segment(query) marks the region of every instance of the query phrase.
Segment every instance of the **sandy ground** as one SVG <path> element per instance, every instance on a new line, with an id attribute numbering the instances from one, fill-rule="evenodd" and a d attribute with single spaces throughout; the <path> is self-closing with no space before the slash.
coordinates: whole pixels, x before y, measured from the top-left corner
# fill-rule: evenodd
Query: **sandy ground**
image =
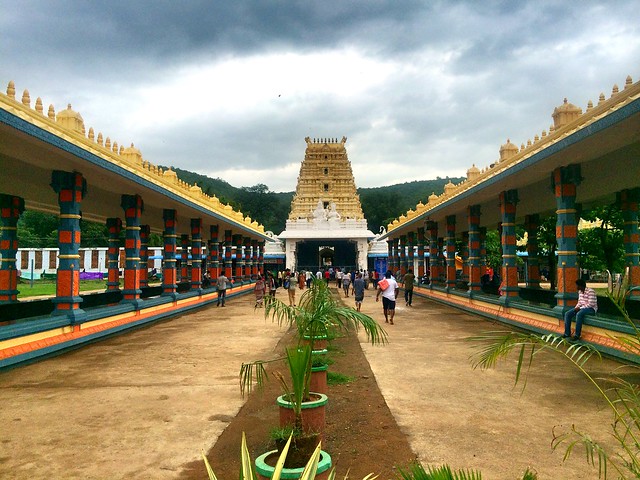
<path id="1" fill-rule="evenodd" d="M 209 449 L 243 404 L 237 383 L 240 362 L 274 355 L 274 347 L 285 331 L 254 310 L 251 296 L 229 300 L 226 309 L 211 307 L 98 343 L 30 366 L 0 373 L 0 479 L 169 479 L 178 477 L 183 465 L 198 459 L 201 451 Z M 385 348 L 362 345 L 383 395 L 416 454 L 425 464 L 446 462 L 456 467 L 480 468 L 488 479 L 514 479 L 529 465 L 538 471 L 541 479 L 597 479 L 597 471 L 586 466 L 583 453 L 578 451 L 563 465 L 561 452 L 550 450 L 553 426 L 575 424 L 598 438 L 607 439 L 611 417 L 587 381 L 560 359 L 546 354 L 537 359 L 525 393 L 514 387 L 513 362 L 486 372 L 471 369 L 469 357 L 473 350 L 466 337 L 486 330 L 505 329 L 480 318 L 421 299 L 415 299 L 413 308 L 399 301 L 395 325 L 387 327 L 390 342 Z M 363 310 L 381 321 L 382 309 L 368 290 Z M 595 374 L 608 373 L 620 364 L 609 360 L 593 364 Z"/>

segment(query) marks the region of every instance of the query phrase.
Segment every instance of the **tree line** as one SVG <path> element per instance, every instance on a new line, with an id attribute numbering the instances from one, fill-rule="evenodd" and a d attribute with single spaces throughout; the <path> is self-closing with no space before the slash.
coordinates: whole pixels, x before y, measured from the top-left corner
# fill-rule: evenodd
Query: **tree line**
<path id="1" fill-rule="evenodd" d="M 197 184 L 207 195 L 215 195 L 223 202 L 264 225 L 265 230 L 278 234 L 284 230 L 294 192 L 272 192 L 267 185 L 259 184 L 237 188 L 219 178 L 213 178 L 171 166 L 180 179 L 190 184 Z M 584 220 L 596 222 L 596 227 L 578 231 L 578 247 L 581 268 L 593 271 L 603 271 L 622 272 L 624 267 L 623 220 L 620 210 L 614 205 L 607 205 L 580 212 Z M 369 229 L 375 233 L 420 202 L 426 204 L 429 195 L 442 193 L 447 182 L 459 183 L 463 178 L 437 178 L 433 180 L 424 180 L 373 188 L 361 188 L 357 190 Z M 20 248 L 54 248 L 58 246 L 57 233 L 59 222 L 56 215 L 33 211 L 24 211 L 18 223 L 18 235 Z M 548 267 L 551 284 L 555 285 L 556 248 L 555 215 L 550 215 L 542 220 L 537 236 L 542 262 Z M 106 226 L 81 220 L 81 248 L 107 247 L 109 235 Z M 500 239 L 496 228 L 487 232 L 487 261 L 494 269 L 498 269 L 502 263 Z M 162 246 L 162 237 L 157 234 L 151 234 L 149 246 Z M 521 225 L 516 232 L 519 238 L 524 237 L 524 229 Z"/>

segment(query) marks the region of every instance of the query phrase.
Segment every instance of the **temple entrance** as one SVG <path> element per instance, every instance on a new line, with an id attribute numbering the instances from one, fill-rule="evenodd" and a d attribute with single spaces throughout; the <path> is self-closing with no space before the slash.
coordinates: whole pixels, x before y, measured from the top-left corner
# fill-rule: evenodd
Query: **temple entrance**
<path id="1" fill-rule="evenodd" d="M 297 263 L 296 270 L 308 270 L 314 273 L 319 269 L 334 267 L 346 268 L 350 270 L 357 268 L 357 246 L 356 242 L 348 240 L 306 240 L 297 242 Z"/>

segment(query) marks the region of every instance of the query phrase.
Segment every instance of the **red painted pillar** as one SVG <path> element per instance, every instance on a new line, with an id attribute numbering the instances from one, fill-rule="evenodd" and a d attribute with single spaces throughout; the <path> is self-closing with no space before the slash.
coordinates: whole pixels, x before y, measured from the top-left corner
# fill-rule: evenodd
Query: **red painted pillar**
<path id="1" fill-rule="evenodd" d="M 177 287 L 176 280 L 177 275 L 176 260 L 177 238 L 177 214 L 176 210 L 170 209 L 163 209 L 164 231 L 164 241 L 162 282 L 163 296 L 177 297 Z"/>
<path id="2" fill-rule="evenodd" d="M 0 304 L 7 303 L 14 303 L 18 301 L 17 296 L 19 292 L 17 289 L 17 273 L 16 258 L 18 249 L 17 224 L 20 216 L 24 210 L 24 199 L 20 197 L 10 195 L 0 194 L 0 265 Z"/>
<path id="3" fill-rule="evenodd" d="M 257 239 L 253 239 L 251 242 L 252 258 L 251 262 L 252 268 L 252 275 L 255 277 L 258 273 L 262 273 L 262 271 L 259 267 L 258 262 L 258 247 L 259 243 Z"/>
<path id="4" fill-rule="evenodd" d="M 480 205 L 472 205 L 467 208 L 468 220 L 468 249 L 469 287 L 468 289 L 470 296 L 481 291 L 481 242 L 480 221 L 481 209 Z"/>
<path id="5" fill-rule="evenodd" d="M 220 268 L 219 270 L 220 264 L 219 262 L 220 258 L 220 247 L 218 235 L 219 235 L 219 225 L 211 225 L 210 228 L 209 256 L 208 266 L 209 274 L 213 282 L 219 276 Z"/>
<path id="6" fill-rule="evenodd" d="M 244 269 L 243 278 L 246 282 L 251 280 L 251 240 L 248 236 L 243 238 L 244 254 Z"/>
<path id="7" fill-rule="evenodd" d="M 202 286 L 202 218 L 191 219 L 191 254 L 192 258 L 191 279 L 191 290 L 200 290 Z"/>
<path id="8" fill-rule="evenodd" d="M 265 275 L 264 264 L 264 254 L 266 242 L 267 241 L 263 240 L 259 242 L 258 243 L 259 247 L 258 260 L 258 269 L 260 273 L 264 276 Z"/>
<path id="9" fill-rule="evenodd" d="M 446 260 L 446 288 L 450 290 L 455 288 L 456 284 L 456 273 L 455 254 L 456 248 L 455 239 L 456 215 L 448 215 L 446 218 L 446 251 L 447 255 Z"/>
<path id="10" fill-rule="evenodd" d="M 506 305 L 510 301 L 518 298 L 519 293 L 517 263 L 516 246 L 516 206 L 518 202 L 518 193 L 516 189 L 501 192 L 499 198 L 501 213 L 501 223 L 502 229 L 501 242 L 503 254 L 502 255 L 502 281 L 500 289 L 501 295 L 501 302 Z"/>
<path id="11" fill-rule="evenodd" d="M 141 246 L 140 233 L 140 218 L 144 208 L 144 204 L 142 198 L 138 195 L 121 195 L 121 206 L 125 213 L 126 234 L 125 239 L 125 262 L 124 277 L 123 302 L 133 304 L 137 308 L 142 305 L 140 285 L 140 250 Z"/>
<path id="12" fill-rule="evenodd" d="M 60 223 L 58 231 L 59 259 L 57 274 L 56 297 L 52 300 L 55 305 L 54 314 L 66 315 L 71 319 L 71 323 L 77 323 L 85 318 L 86 314 L 80 307 L 82 299 L 79 295 L 79 264 L 80 260 L 79 251 L 81 240 L 80 220 L 81 216 L 81 203 L 86 193 L 86 181 L 80 172 L 67 172 L 55 170 L 52 174 L 51 186 L 58 195 L 58 201 L 60 208 Z"/>
<path id="13" fill-rule="evenodd" d="M 438 227 L 437 221 L 427 221 L 426 226 L 429 236 L 429 258 L 430 280 L 430 285 L 432 286 L 440 281 L 439 258 Z"/>
<path id="14" fill-rule="evenodd" d="M 580 165 L 570 165 L 555 170 L 552 175 L 553 186 L 556 200 L 556 237 L 558 246 L 557 251 L 558 260 L 557 271 L 557 292 L 556 296 L 557 304 L 554 309 L 560 316 L 577 303 L 577 287 L 575 283 L 579 276 L 579 271 L 577 259 L 577 227 L 579 218 L 577 214 L 576 205 L 577 186 L 581 183 L 581 176 Z"/>
<path id="15" fill-rule="evenodd" d="M 424 276 L 425 268 L 425 228 L 420 226 L 417 230 L 417 242 L 418 250 L 417 248 L 418 258 L 418 278 L 422 278 Z"/>
<path id="16" fill-rule="evenodd" d="M 189 254 L 189 250 L 190 238 L 188 234 L 181 234 L 181 254 L 180 283 L 190 281 L 189 272 L 189 260 L 188 258 Z"/>
<path id="17" fill-rule="evenodd" d="M 107 257 L 107 270 L 108 272 L 107 291 L 119 291 L 119 264 L 120 242 L 120 235 L 122 227 L 122 222 L 120 218 L 108 218 L 106 222 L 109 234 Z"/>
<path id="18" fill-rule="evenodd" d="M 415 232 L 412 231 L 407 233 L 407 257 L 406 266 L 407 270 L 411 269 L 414 273 L 418 271 L 414 268 L 414 262 L 415 254 L 414 250 L 415 246 Z"/>
<path id="19" fill-rule="evenodd" d="M 233 261 L 232 257 L 233 251 L 233 241 L 232 230 L 225 230 L 225 259 L 224 257 L 225 265 L 225 275 L 230 281 L 233 276 Z"/>
<path id="20" fill-rule="evenodd" d="M 242 283 L 242 279 L 244 267 L 244 260 L 242 247 L 243 241 L 243 235 L 237 234 L 233 236 L 233 244 L 235 248 L 235 278 Z"/>
<path id="21" fill-rule="evenodd" d="M 407 239 L 407 235 L 401 235 L 399 241 L 399 268 L 402 276 L 407 272 L 407 257 L 406 253 Z"/>
<path id="22" fill-rule="evenodd" d="M 621 208 L 624 220 L 623 233 L 623 239 L 625 251 L 625 265 L 629 270 L 629 287 L 633 288 L 630 293 L 629 300 L 640 301 L 640 237 L 638 219 L 638 206 L 640 199 L 640 188 L 624 190 L 618 194 L 619 204 Z"/>
<path id="23" fill-rule="evenodd" d="M 139 264 L 140 270 L 140 287 L 148 287 L 148 246 L 150 231 L 149 225 L 140 225 L 140 260 Z"/>
<path id="24" fill-rule="evenodd" d="M 525 227 L 527 234 L 527 282 L 526 284 L 528 288 L 540 288 L 540 274 L 539 259 L 538 255 L 539 251 L 538 246 L 537 234 L 540 223 L 539 215 L 537 214 L 525 215 Z"/>

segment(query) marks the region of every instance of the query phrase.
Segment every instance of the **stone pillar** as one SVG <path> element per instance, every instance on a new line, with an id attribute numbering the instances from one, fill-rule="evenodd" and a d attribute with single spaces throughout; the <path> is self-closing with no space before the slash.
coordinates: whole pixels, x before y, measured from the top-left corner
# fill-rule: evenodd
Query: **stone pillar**
<path id="1" fill-rule="evenodd" d="M 191 218 L 191 253 L 192 259 L 191 266 L 191 290 L 196 290 L 200 291 L 202 286 L 202 218 Z"/>
<path id="2" fill-rule="evenodd" d="M 238 281 L 242 282 L 242 278 L 244 269 L 244 261 L 242 248 L 243 240 L 243 235 L 237 234 L 233 236 L 232 242 L 235 248 L 235 277 Z"/>
<path id="3" fill-rule="evenodd" d="M 447 252 L 446 261 L 446 287 L 448 290 L 455 289 L 456 281 L 455 249 L 456 251 L 455 237 L 456 233 L 455 229 L 456 225 L 456 215 L 448 215 L 446 218 L 446 254 Z"/>
<path id="4" fill-rule="evenodd" d="M 553 311 L 560 315 L 576 304 L 578 296 L 575 282 L 579 277 L 579 270 L 577 260 L 577 231 L 578 217 L 576 207 L 577 186 L 581 183 L 581 171 L 579 165 L 568 165 L 570 166 L 557 168 L 552 175 L 552 184 L 554 189 L 557 210 L 556 231 L 556 236 L 558 244 L 557 253 L 558 264 L 557 269 L 557 292 L 556 296 L 557 304 Z"/>
<path id="5" fill-rule="evenodd" d="M 141 305 L 140 274 L 139 264 L 140 260 L 140 217 L 144 208 L 144 204 L 142 198 L 138 195 L 121 195 L 121 206 L 125 213 L 125 225 L 126 230 L 125 241 L 125 263 L 124 276 L 123 303 L 133 303 L 137 308 Z"/>
<path id="6" fill-rule="evenodd" d="M 17 225 L 20 216 L 24 210 L 24 199 L 20 197 L 4 194 L 0 194 L 0 277 L 0 304 L 11 303 L 18 302 L 17 296 L 19 292 L 17 289 L 17 272 L 16 259 L 18 248 Z"/>
<path id="7" fill-rule="evenodd" d="M 148 246 L 150 231 L 149 225 L 140 225 L 140 260 L 139 264 L 140 270 L 140 287 L 148 287 Z"/>
<path id="8" fill-rule="evenodd" d="M 233 248 L 232 241 L 233 237 L 232 234 L 232 230 L 225 230 L 225 237 L 224 244 L 225 242 L 224 268 L 225 276 L 230 280 L 233 276 L 232 250 Z"/>
<path id="9" fill-rule="evenodd" d="M 438 242 L 438 224 L 434 221 L 427 221 L 426 226 L 429 236 L 429 258 L 430 280 L 430 285 L 432 286 L 438 282 L 440 277 L 438 261 L 439 257 Z"/>
<path id="10" fill-rule="evenodd" d="M 176 210 L 170 209 L 163 209 L 164 231 L 164 242 L 162 282 L 163 296 L 177 297 L 177 286 L 176 282 L 177 278 L 176 253 L 177 245 L 177 214 Z"/>
<path id="11" fill-rule="evenodd" d="M 468 248 L 469 282 L 468 289 L 470 297 L 481 291 L 481 251 L 482 245 L 481 238 L 480 223 L 481 209 L 480 205 L 472 205 L 467 208 L 468 220 Z"/>
<path id="12" fill-rule="evenodd" d="M 122 222 L 120 218 L 108 218 L 106 224 L 109 234 L 107 258 L 107 270 L 108 272 L 107 291 L 119 291 L 119 264 L 120 242 L 120 235 L 122 227 Z"/>
<path id="13" fill-rule="evenodd" d="M 528 239 L 527 244 L 527 251 L 528 255 L 527 260 L 527 275 L 526 286 L 529 288 L 540 288 L 540 280 L 539 253 L 537 233 L 540 223 L 539 215 L 537 214 L 525 215 L 525 227 Z"/>
<path id="14" fill-rule="evenodd" d="M 220 262 L 220 247 L 218 235 L 219 235 L 219 225 L 211 225 L 210 228 L 209 256 L 208 268 L 212 281 L 217 278 L 219 274 Z"/>
<path id="15" fill-rule="evenodd" d="M 180 256 L 181 262 L 180 272 L 180 276 L 179 283 L 190 281 L 189 274 L 189 259 L 188 261 L 189 252 L 190 238 L 189 234 L 181 234 L 181 252 Z"/>
<path id="16" fill-rule="evenodd" d="M 60 224 L 58 229 L 59 263 L 57 271 L 56 297 L 52 300 L 55 305 L 54 314 L 61 314 L 66 315 L 71 319 L 71 323 L 79 322 L 86 317 L 86 313 L 79 307 L 82 299 L 79 295 L 79 265 L 80 261 L 79 250 L 81 239 L 80 221 L 81 217 L 81 203 L 86 193 L 86 181 L 80 173 L 53 170 L 51 186 L 58 195 L 58 201 L 60 208 Z"/>
<path id="17" fill-rule="evenodd" d="M 405 274 L 407 270 L 407 255 L 406 251 L 407 243 L 407 235 L 401 235 L 399 241 L 399 263 L 401 275 Z"/>
<path id="18" fill-rule="evenodd" d="M 618 195 L 618 201 L 624 218 L 623 234 L 625 266 L 629 269 L 629 287 L 640 287 L 640 257 L 639 249 L 640 245 L 640 237 L 638 219 L 638 204 L 640 200 L 640 188 L 622 190 Z M 630 292 L 629 300 L 640 301 L 640 288 L 636 288 Z"/>
<path id="19" fill-rule="evenodd" d="M 519 291 L 518 282 L 517 260 L 516 249 L 516 225 L 515 221 L 516 213 L 516 206 L 518 202 L 518 193 L 516 189 L 501 192 L 499 198 L 501 213 L 501 219 L 502 233 L 501 238 L 502 252 L 502 281 L 500 289 L 501 297 L 500 301 L 506 305 L 511 301 L 518 298 Z"/>
<path id="20" fill-rule="evenodd" d="M 417 230 L 417 242 L 418 250 L 417 248 L 418 260 L 418 269 L 417 274 L 420 279 L 424 276 L 425 268 L 425 228 L 420 226 Z"/>
<path id="21" fill-rule="evenodd" d="M 243 281 L 251 281 L 251 237 L 243 237 L 244 255 L 244 266 Z"/>
<path id="22" fill-rule="evenodd" d="M 259 268 L 258 263 L 258 249 L 259 241 L 256 239 L 251 239 L 251 251 L 252 255 L 251 260 L 251 274 L 255 277 L 259 273 L 264 274 L 264 272 Z"/>

